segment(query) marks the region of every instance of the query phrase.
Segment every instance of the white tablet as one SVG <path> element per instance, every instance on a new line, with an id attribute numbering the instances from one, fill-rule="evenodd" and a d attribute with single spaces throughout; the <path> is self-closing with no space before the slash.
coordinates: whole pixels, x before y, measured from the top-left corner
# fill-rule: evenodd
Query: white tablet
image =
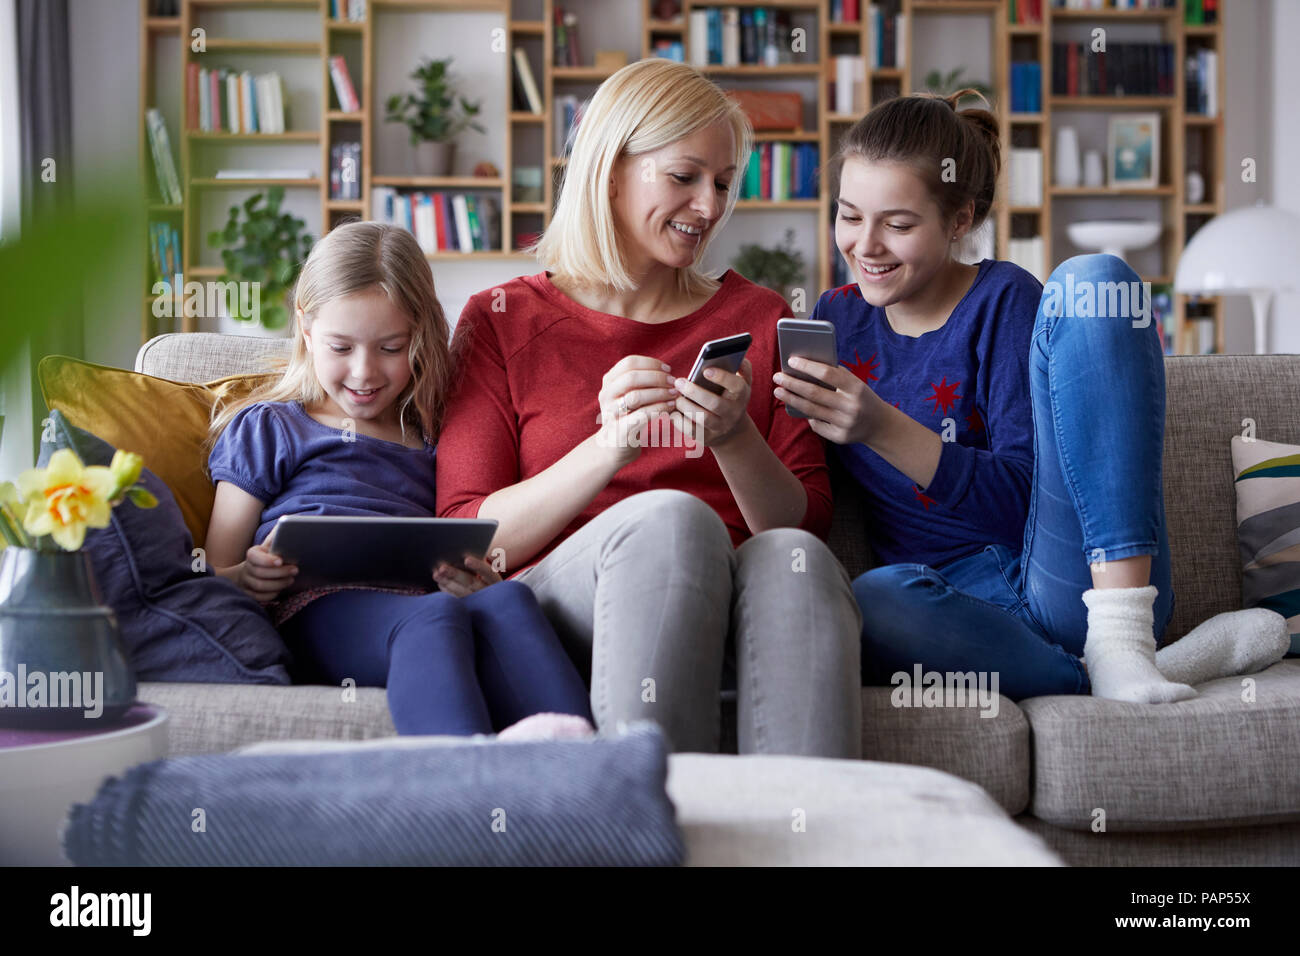
<path id="1" fill-rule="evenodd" d="M 462 566 L 465 554 L 485 558 L 498 523 L 489 519 L 415 518 L 291 515 L 279 518 L 267 544 L 271 552 L 298 566 L 299 572 L 286 593 L 333 584 L 366 584 L 434 589 L 432 571 L 440 562 Z"/>

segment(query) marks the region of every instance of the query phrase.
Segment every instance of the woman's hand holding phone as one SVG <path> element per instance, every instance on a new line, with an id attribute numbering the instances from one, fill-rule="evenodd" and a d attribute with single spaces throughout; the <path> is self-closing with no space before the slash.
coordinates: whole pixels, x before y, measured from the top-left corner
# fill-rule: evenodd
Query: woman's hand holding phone
<path id="1" fill-rule="evenodd" d="M 723 390 L 720 395 L 685 379 L 677 379 L 675 385 L 680 393 L 671 416 L 674 426 L 686 437 L 712 448 L 723 444 L 738 434 L 749 420 L 747 409 L 752 387 L 752 364 L 745 358 L 737 374 L 718 367 L 705 368 L 702 373 L 707 380 L 721 386 Z"/>
<path id="2" fill-rule="evenodd" d="M 671 411 L 678 397 L 669 366 L 657 359 L 638 355 L 629 355 L 620 360 L 604 375 L 598 398 L 601 417 L 597 445 L 611 451 L 618 468 L 640 457 L 641 449 L 639 441 L 629 440 L 629 436 L 648 425 L 654 416 Z"/>
<path id="3" fill-rule="evenodd" d="M 791 368 L 825 383 L 825 387 L 780 372 L 774 373 L 775 397 L 808 417 L 810 426 L 816 434 L 837 444 L 868 443 L 881 410 L 889 407 L 865 383 L 845 367 L 827 365 L 807 358 L 792 357 L 788 360 Z"/>

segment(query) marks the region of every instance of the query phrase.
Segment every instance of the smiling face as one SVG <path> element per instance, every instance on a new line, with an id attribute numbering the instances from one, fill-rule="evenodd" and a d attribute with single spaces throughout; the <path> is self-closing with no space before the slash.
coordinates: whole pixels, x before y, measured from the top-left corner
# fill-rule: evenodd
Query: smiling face
<path id="1" fill-rule="evenodd" d="M 411 320 L 378 286 L 349 295 L 330 299 L 304 327 L 303 332 L 316 376 L 327 397 L 320 411 L 327 415 L 382 427 L 399 425 L 396 403 L 412 377 L 409 355 Z"/>
<path id="2" fill-rule="evenodd" d="M 880 308 L 907 300 L 927 288 L 949 261 L 953 236 L 964 234 L 969 223 L 969 214 L 958 213 L 957 222 L 946 222 L 921 177 L 909 166 L 896 163 L 875 163 L 852 156 L 844 161 L 840 178 L 839 205 L 835 225 L 836 242 L 862 292 L 865 301 Z"/>
<path id="3" fill-rule="evenodd" d="M 721 121 L 652 152 L 620 158 L 614 167 L 611 197 L 614 217 L 632 273 L 643 277 L 660 266 L 676 269 L 688 267 L 696 261 L 697 253 L 723 213 L 735 172 L 735 142 L 730 126 Z"/>

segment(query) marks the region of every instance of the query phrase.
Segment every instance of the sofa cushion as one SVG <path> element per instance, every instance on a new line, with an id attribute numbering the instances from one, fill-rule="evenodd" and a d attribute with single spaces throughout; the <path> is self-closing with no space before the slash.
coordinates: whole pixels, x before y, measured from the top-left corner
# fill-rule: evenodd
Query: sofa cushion
<path id="1" fill-rule="evenodd" d="M 1232 437 L 1231 448 L 1237 498 L 1237 537 L 1242 566 L 1242 601 L 1244 607 L 1264 607 L 1285 616 L 1291 636 L 1291 654 L 1300 653 L 1300 446 L 1282 444 L 1239 435 Z"/>
<path id="2" fill-rule="evenodd" d="M 194 570 L 191 539 L 175 500 L 166 485 L 146 467 L 138 481 L 158 499 L 156 508 L 141 510 L 127 500 L 112 510 L 108 527 L 88 530 L 83 549 L 89 555 L 102 598 L 116 614 L 132 668 L 139 680 L 173 680 L 273 684 L 288 684 L 289 651 L 264 611 L 251 597 L 207 567 Z M 117 449 L 98 437 L 69 425 L 60 411 L 52 410 L 41 448 L 42 467 L 57 449 L 70 448 L 86 465 L 109 465 Z"/>
<path id="3" fill-rule="evenodd" d="M 214 488 L 205 471 L 207 456 L 203 450 L 212 404 L 218 399 L 240 396 L 268 379 L 266 374 L 241 375 L 202 384 L 176 382 L 60 356 L 47 356 L 39 362 L 38 373 L 44 399 L 48 408 L 62 412 L 72 424 L 96 435 L 113 446 L 136 452 L 173 493 L 195 544 L 202 548 L 212 510 Z"/>
<path id="4" fill-rule="evenodd" d="M 315 685 L 268 687 L 221 684 L 141 682 L 136 693 L 139 700 L 163 707 L 168 712 L 169 756 L 183 756 L 226 752 L 235 748 L 269 740 L 307 739 L 335 740 L 359 740 L 396 735 L 383 688 L 368 687 L 347 688 Z"/>
<path id="5" fill-rule="evenodd" d="M 892 764 L 803 757 L 676 754 L 669 756 L 668 794 L 677 808 L 677 820 L 686 841 L 688 866 L 778 865 L 1053 866 L 1061 864 L 1038 837 L 1017 826 L 985 792 L 973 784 L 936 770 Z"/>
<path id="6" fill-rule="evenodd" d="M 1253 422 L 1256 435 L 1266 435 L 1273 441 L 1300 444 L 1300 417 L 1295 414 L 1295 396 L 1300 393 L 1300 363 L 1295 356 L 1174 356 L 1166 359 L 1166 427 L 1164 447 L 1163 480 L 1175 595 L 1174 616 L 1166 633 L 1166 640 L 1177 638 L 1215 614 L 1241 608 L 1241 564 L 1236 543 L 1236 508 L 1229 438 L 1242 432 L 1246 418 Z"/>
<path id="7" fill-rule="evenodd" d="M 1030 724 L 1033 761 L 1031 812 L 1040 819 L 1067 829 L 1089 830 L 1101 809 L 1107 831 L 1149 831 L 1221 827 L 1300 820 L 1300 661 L 1285 660 L 1254 676 L 1225 678 L 1199 685 L 1197 698 L 1170 704 L 1129 704 L 1087 696 L 1056 696 L 1033 698 L 1019 702 Z"/>
<path id="8" fill-rule="evenodd" d="M 892 704 L 892 688 L 869 687 L 862 690 L 862 759 L 933 767 L 979 785 L 1010 815 L 1020 814 L 1029 804 L 1030 744 L 1029 722 L 1015 703 L 999 695 L 996 715 L 984 717 L 976 707 L 901 708 Z"/>

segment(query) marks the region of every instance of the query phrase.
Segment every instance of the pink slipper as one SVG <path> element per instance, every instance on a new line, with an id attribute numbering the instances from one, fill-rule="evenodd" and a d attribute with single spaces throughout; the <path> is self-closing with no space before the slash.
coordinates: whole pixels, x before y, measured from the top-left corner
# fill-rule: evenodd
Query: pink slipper
<path id="1" fill-rule="evenodd" d="M 592 724 L 581 716 L 546 712 L 531 715 L 504 729 L 497 736 L 497 740 L 514 742 L 534 740 L 567 739 L 579 739 L 594 736 L 596 732 Z"/>

